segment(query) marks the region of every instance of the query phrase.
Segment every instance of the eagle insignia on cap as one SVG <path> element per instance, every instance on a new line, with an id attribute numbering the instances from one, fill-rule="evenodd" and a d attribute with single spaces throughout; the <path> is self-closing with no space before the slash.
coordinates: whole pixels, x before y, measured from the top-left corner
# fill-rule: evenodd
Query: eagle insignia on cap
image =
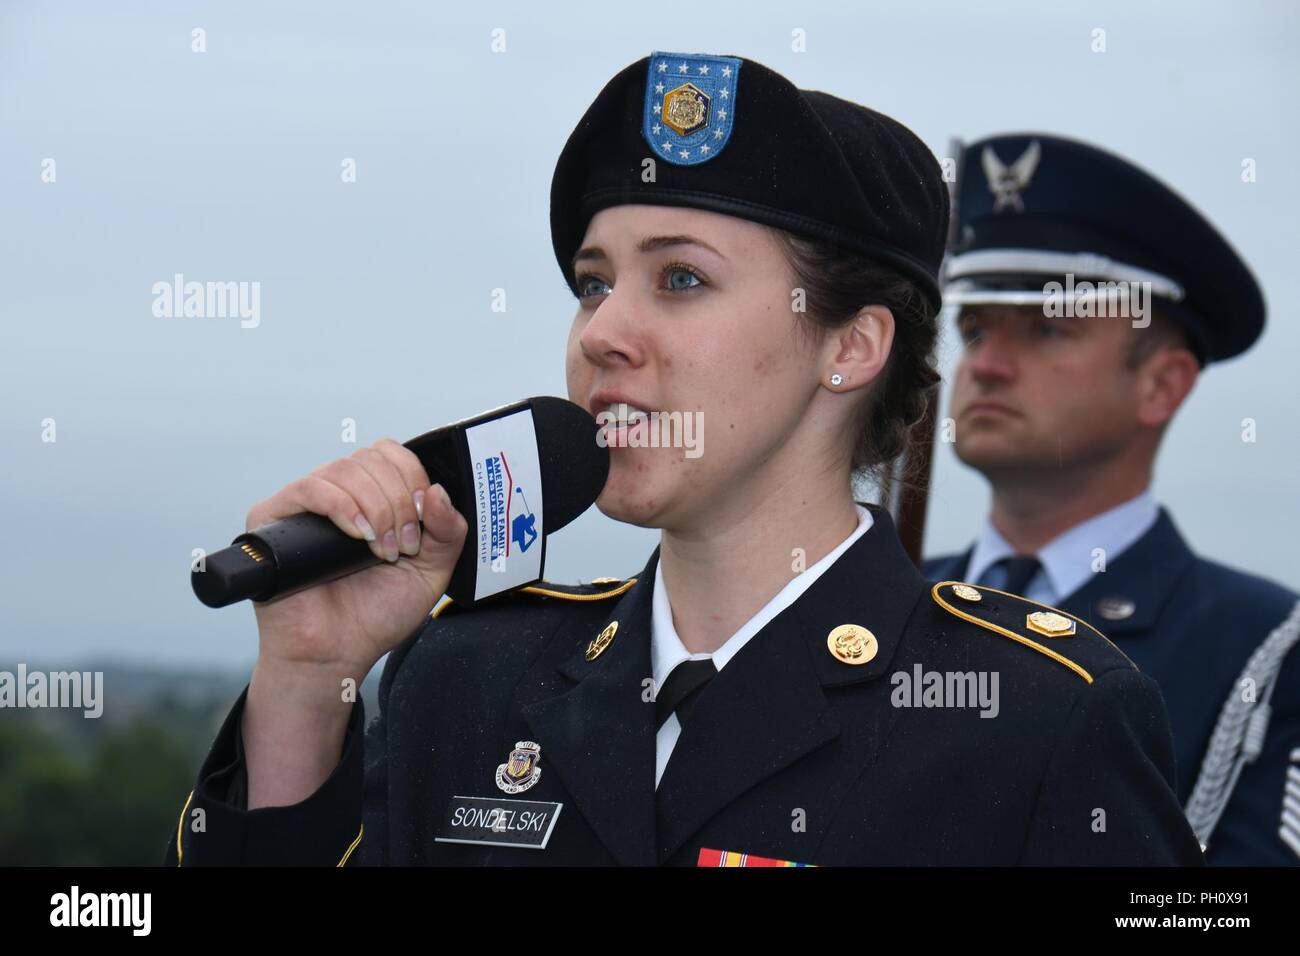
<path id="1" fill-rule="evenodd" d="M 981 162 L 990 190 L 996 197 L 994 213 L 1009 207 L 1019 212 L 1025 211 L 1021 193 L 1028 187 L 1037 168 L 1041 155 L 1041 146 L 1036 140 L 1031 142 L 1019 158 L 1009 165 L 1003 164 L 991 146 L 985 146 L 981 156 Z"/>
<path id="2" fill-rule="evenodd" d="M 650 55 L 643 110 L 643 136 L 658 156 L 676 165 L 699 165 L 717 156 L 727 144 L 734 125 L 735 93 L 741 62 L 740 58 L 710 55 L 656 52 Z"/>

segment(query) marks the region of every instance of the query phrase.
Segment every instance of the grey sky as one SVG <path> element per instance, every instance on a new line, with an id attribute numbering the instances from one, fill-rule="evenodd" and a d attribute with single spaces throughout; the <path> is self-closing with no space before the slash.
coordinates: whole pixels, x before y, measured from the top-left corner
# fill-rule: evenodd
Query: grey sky
<path id="1" fill-rule="evenodd" d="M 355 449 L 340 442 L 340 419 L 356 418 L 360 445 L 388 435 L 398 439 L 528 394 L 564 394 L 562 347 L 574 305 L 551 254 L 547 217 L 549 176 L 569 129 L 610 76 L 653 49 L 740 54 L 763 62 L 797 82 L 867 104 L 905 121 L 941 156 L 951 136 L 1035 128 L 1091 140 L 1142 163 L 1200 206 L 1240 249 L 1262 281 L 1270 310 L 1265 338 L 1246 357 L 1208 371 L 1168 437 L 1154 488 L 1198 550 L 1297 587 L 1295 473 L 1300 461 L 1295 362 L 1300 346 L 1293 305 L 1297 243 L 1297 8 L 1290 3 L 672 3 L 638 4 L 42 3 L 0 2 L 0 380 L 7 545 L 0 560 L 0 666 L 36 659 L 77 665 L 87 654 L 238 665 L 256 656 L 256 632 L 248 605 L 213 612 L 197 603 L 187 584 L 190 549 L 220 547 L 241 530 L 248 506 L 319 464 Z M 639 571 L 658 533 L 617 524 L 592 511 L 550 543 L 547 576 L 560 581 Z M 242 330 L 237 319 L 156 319 L 151 286 L 178 273 L 189 279 L 261 282 L 261 325 Z M 988 501 L 985 485 L 940 449 L 928 543 L 931 552 L 962 547 L 977 529 Z M 508 312 L 490 311 L 491 289 L 507 290 Z M 357 183 L 339 181 L 343 158 L 356 158 Z M 192 28 L 206 29 L 207 53 L 191 53 Z M 1257 443 L 1240 441 L 1244 417 L 1257 419 Z M 1242 159 L 1257 160 L 1257 183 L 1241 182 Z M 505 29 L 507 53 L 490 52 L 492 29 Z M 1106 53 L 1090 52 L 1094 27 L 1106 30 Z M 807 53 L 791 52 L 791 32 L 806 30 Z M 57 422 L 57 443 L 41 442 L 43 419 Z M 57 182 L 40 181 L 45 158 L 56 160 Z M 944 369 L 956 359 L 952 334 L 947 335 Z"/>

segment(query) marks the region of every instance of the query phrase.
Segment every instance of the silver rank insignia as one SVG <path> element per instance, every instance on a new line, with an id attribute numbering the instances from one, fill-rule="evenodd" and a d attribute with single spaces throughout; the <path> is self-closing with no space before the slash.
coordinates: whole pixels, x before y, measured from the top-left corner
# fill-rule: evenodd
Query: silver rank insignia
<path id="1" fill-rule="evenodd" d="M 643 109 L 643 135 L 656 156 L 676 165 L 698 165 L 715 157 L 726 146 L 735 122 L 735 100 L 738 77 L 742 63 L 740 58 L 701 54 L 682 54 L 656 51 L 650 55 Z"/>
<path id="2" fill-rule="evenodd" d="M 529 789 L 540 779 L 541 771 L 539 764 L 540 756 L 540 745 L 531 741 L 519 741 L 511 752 L 507 762 L 497 766 L 496 781 L 499 788 L 509 794 L 516 794 Z"/>

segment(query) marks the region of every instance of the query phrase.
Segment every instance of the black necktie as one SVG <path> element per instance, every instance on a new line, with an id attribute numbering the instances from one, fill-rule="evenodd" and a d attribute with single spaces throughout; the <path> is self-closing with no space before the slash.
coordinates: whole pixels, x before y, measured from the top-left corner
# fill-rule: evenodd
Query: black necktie
<path id="1" fill-rule="evenodd" d="M 1022 594 L 1026 585 L 1041 568 L 1041 563 L 1035 555 L 1017 555 L 1013 557 L 1004 558 L 994 563 L 991 567 L 1001 567 L 1005 569 L 1005 579 L 1001 589 L 1018 595 Z"/>
<path id="2" fill-rule="evenodd" d="M 656 695 L 656 728 L 661 727 L 671 714 L 676 713 L 680 724 L 684 729 L 691 709 L 706 685 L 718 673 L 712 659 L 684 660 L 673 668 Z"/>

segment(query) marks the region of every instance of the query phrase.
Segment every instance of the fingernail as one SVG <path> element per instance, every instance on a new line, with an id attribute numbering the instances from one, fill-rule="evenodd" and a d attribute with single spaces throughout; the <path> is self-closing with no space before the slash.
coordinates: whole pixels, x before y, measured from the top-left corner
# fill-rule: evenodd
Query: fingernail
<path id="1" fill-rule="evenodd" d="M 418 554 L 420 550 L 420 531 L 416 524 L 412 523 L 408 523 L 403 526 L 401 533 L 401 541 L 402 551 L 408 555 L 413 556 Z"/>
<path id="2" fill-rule="evenodd" d="M 354 523 L 361 532 L 367 541 L 376 541 L 376 534 L 371 526 L 366 519 L 363 514 L 359 513 L 354 517 Z"/>
<path id="3" fill-rule="evenodd" d="M 449 496 L 443 486 L 437 485 L 441 501 L 446 507 L 451 508 L 451 504 Z"/>
<path id="4" fill-rule="evenodd" d="M 400 555 L 397 541 L 397 537 L 394 531 L 390 530 L 385 535 L 382 542 L 386 560 L 394 563 L 399 559 Z"/>
<path id="5" fill-rule="evenodd" d="M 414 491 L 412 495 L 418 518 L 422 521 L 423 515 L 422 509 L 424 494 L 423 490 Z"/>

